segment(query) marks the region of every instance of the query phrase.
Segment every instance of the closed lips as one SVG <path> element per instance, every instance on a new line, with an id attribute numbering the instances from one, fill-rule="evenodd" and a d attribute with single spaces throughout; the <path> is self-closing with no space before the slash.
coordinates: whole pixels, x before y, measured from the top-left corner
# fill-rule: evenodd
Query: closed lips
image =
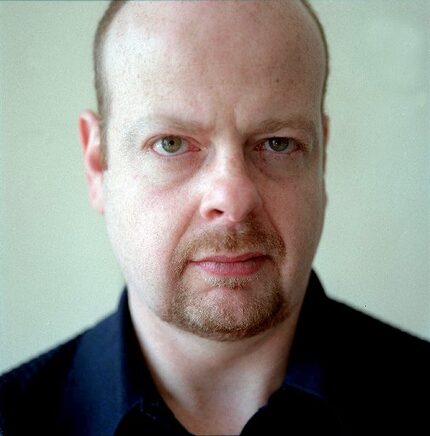
<path id="1" fill-rule="evenodd" d="M 248 253 L 235 256 L 229 256 L 221 255 L 205 257 L 197 261 L 192 262 L 208 273 L 211 274 L 223 276 L 241 276 L 253 274 L 259 270 L 264 262 L 268 259 L 268 256 L 258 253 Z"/>

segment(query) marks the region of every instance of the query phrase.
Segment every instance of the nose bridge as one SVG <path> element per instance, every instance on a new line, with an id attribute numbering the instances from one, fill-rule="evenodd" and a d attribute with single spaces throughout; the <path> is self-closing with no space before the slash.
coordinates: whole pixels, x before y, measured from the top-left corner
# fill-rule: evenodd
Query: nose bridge
<path id="1" fill-rule="evenodd" d="M 261 199 L 256 180 L 253 180 L 243 147 L 231 144 L 219 148 L 212 163 L 208 168 L 209 174 L 206 174 L 206 181 L 204 191 L 202 198 L 200 211 L 203 218 L 210 220 L 215 219 L 221 219 L 229 223 L 241 222 L 248 217 L 248 215 L 261 205 Z"/>
<path id="2" fill-rule="evenodd" d="M 219 179 L 226 179 L 223 181 L 228 182 L 229 177 L 231 179 L 236 178 L 249 177 L 249 168 L 248 170 L 243 148 L 239 147 L 223 147 L 219 153 L 218 151 L 214 166 L 215 170 L 214 174 L 216 174 Z"/>

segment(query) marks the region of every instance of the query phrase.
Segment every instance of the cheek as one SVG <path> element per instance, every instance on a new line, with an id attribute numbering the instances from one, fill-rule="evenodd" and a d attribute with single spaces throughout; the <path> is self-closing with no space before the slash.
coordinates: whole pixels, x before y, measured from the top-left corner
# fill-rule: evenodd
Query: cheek
<path id="1" fill-rule="evenodd" d="M 285 184 L 283 188 L 278 189 L 276 194 L 270 197 L 266 207 L 273 208 L 269 214 L 273 218 L 274 224 L 285 243 L 287 250 L 292 256 L 294 252 L 297 257 L 301 255 L 306 257 L 313 256 L 321 234 L 325 205 L 324 191 L 322 183 L 314 180 L 310 180 L 305 183 L 292 181 Z"/>
<path id="2" fill-rule="evenodd" d="M 150 265 L 154 259 L 163 259 L 167 261 L 178 240 L 185 225 L 186 208 L 187 204 L 182 200 L 188 196 L 179 189 L 175 189 L 148 184 L 143 176 L 132 174 L 128 177 L 110 177 L 106 184 L 105 192 L 107 205 L 105 214 L 109 233 L 117 255 L 122 259 L 121 263 L 126 267 L 127 261 L 136 266 Z"/>

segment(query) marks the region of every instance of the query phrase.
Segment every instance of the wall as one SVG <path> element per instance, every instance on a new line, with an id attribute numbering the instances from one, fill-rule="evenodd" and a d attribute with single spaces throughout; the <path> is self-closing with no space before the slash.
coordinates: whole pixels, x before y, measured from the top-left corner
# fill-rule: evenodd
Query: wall
<path id="1" fill-rule="evenodd" d="M 430 83 L 430 1 L 353 0 L 321 0 L 313 2 L 325 25 L 332 54 L 332 70 L 328 103 L 328 111 L 332 120 L 331 138 L 329 147 L 327 183 L 330 197 L 325 230 L 316 263 L 325 284 L 332 295 L 391 323 L 424 337 L 430 338 Z"/>
<path id="2" fill-rule="evenodd" d="M 92 211 L 88 203 L 76 125 L 78 110 L 95 107 L 92 85 L 91 45 L 96 23 L 107 3 L 99 1 L 0 2 L 0 372 L 69 337 L 93 323 L 115 307 L 123 282 L 106 237 L 102 218 Z M 327 173 L 329 200 L 325 230 L 315 264 L 329 294 L 422 337 L 430 338 L 430 107 L 430 45 L 429 41 L 430 3 L 425 0 L 392 1 L 388 0 L 314 0 L 314 4 L 326 28 L 331 51 L 331 77 L 329 85 L 328 109 L 332 122 Z"/>

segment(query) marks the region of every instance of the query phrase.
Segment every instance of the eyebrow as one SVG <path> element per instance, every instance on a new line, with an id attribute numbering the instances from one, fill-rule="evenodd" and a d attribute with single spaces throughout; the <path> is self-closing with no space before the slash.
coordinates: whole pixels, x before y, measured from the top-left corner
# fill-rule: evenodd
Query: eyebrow
<path id="1" fill-rule="evenodd" d="M 185 132 L 192 134 L 211 131 L 213 127 L 191 119 L 183 119 L 177 116 L 163 115 L 151 115 L 140 117 L 127 128 L 124 136 L 129 143 L 133 143 L 135 139 L 138 135 L 146 130 L 156 127 L 165 128 L 172 131 Z M 275 132 L 285 128 L 290 128 L 303 131 L 309 133 L 313 142 L 317 140 L 317 126 L 313 120 L 300 116 L 289 117 L 284 119 L 278 118 L 268 119 L 256 125 L 250 132 L 249 136 L 255 136 L 270 132 Z"/>
<path id="2" fill-rule="evenodd" d="M 178 117 L 165 115 L 150 115 L 141 117 L 127 126 L 125 130 L 124 137 L 125 141 L 130 144 L 133 144 L 138 136 L 144 132 L 158 127 L 174 131 L 196 133 L 207 130 L 207 127 L 194 120 L 182 119 Z"/>
<path id="3" fill-rule="evenodd" d="M 308 119 L 301 116 L 294 117 L 283 119 L 269 119 L 264 121 L 258 125 L 253 129 L 252 134 L 255 135 L 261 134 L 269 132 L 275 132 L 280 130 L 284 128 L 290 128 L 307 132 L 311 134 L 313 139 L 317 139 L 317 127 L 315 123 L 312 119 Z"/>

